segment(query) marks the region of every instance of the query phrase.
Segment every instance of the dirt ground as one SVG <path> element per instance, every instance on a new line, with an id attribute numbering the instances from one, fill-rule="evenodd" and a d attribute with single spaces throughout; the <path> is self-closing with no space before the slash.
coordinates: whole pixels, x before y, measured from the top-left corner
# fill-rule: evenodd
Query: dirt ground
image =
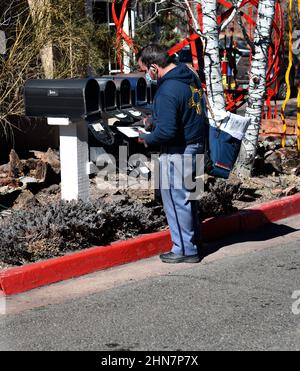
<path id="1" fill-rule="evenodd" d="M 239 183 L 238 192 L 232 195 L 232 203 L 234 208 L 241 209 L 249 207 L 268 201 L 295 194 L 300 191 L 300 176 L 292 175 L 283 174 L 279 175 L 270 175 L 266 177 L 261 176 L 249 178 L 241 182 L 240 180 L 233 176 L 226 182 L 228 185 Z M 147 203 L 157 197 L 152 190 L 127 189 L 121 190 L 113 190 L 113 191 L 98 189 L 95 180 L 91 178 L 90 189 L 90 201 L 101 199 L 109 203 L 124 199 L 126 197 L 137 202 Z M 30 208 L 38 204 L 46 205 L 50 203 L 54 203 L 60 200 L 60 185 L 54 185 L 42 190 L 35 195 L 29 190 L 25 191 L 16 199 L 12 208 L 6 210 L 6 214 L 14 210 Z"/>
<path id="2" fill-rule="evenodd" d="M 283 197 L 292 195 L 298 193 L 300 190 L 300 177 L 293 175 L 287 175 L 273 176 L 271 175 L 267 177 L 256 177 L 250 178 L 244 181 L 241 187 L 245 190 L 245 195 L 241 199 L 237 199 L 233 200 L 233 205 L 239 209 L 241 209 L 254 206 L 258 204 Z"/>

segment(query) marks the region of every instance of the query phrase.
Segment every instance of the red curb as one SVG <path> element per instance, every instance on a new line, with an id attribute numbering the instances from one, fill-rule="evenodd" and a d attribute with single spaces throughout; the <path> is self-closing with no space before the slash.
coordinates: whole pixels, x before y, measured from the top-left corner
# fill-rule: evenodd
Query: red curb
<path id="1" fill-rule="evenodd" d="M 281 199 L 268 202 L 243 210 L 239 212 L 241 224 L 240 231 L 252 230 L 256 228 L 265 224 L 274 222 L 295 215 L 300 214 L 300 193 L 295 195 L 286 197 Z"/>
<path id="2" fill-rule="evenodd" d="M 12 268 L 0 272 L 0 294 L 9 295 L 20 293 L 26 291 L 45 285 L 79 276 L 96 271 L 150 257 L 169 250 L 171 246 L 170 231 L 164 231 L 162 232 L 157 232 L 132 239 L 114 243 L 108 246 L 98 247 L 94 247 L 78 252 L 40 262 L 29 264 L 22 267 Z M 204 221 L 202 230 L 204 239 L 208 241 L 219 239 L 233 234 L 239 232 L 254 229 L 262 225 L 280 220 L 300 213 L 300 194 L 262 204 L 248 209 L 243 210 L 231 215 L 213 218 Z"/>
<path id="3" fill-rule="evenodd" d="M 163 231 L 124 241 L 118 242 L 108 246 L 98 247 L 94 247 L 78 252 L 40 262 L 30 264 L 20 267 L 7 269 L 0 274 L 0 290 L 6 295 L 10 295 L 22 292 L 48 284 L 72 278 L 99 270 L 149 257 L 169 250 L 171 246 L 170 234 L 169 231 Z"/>

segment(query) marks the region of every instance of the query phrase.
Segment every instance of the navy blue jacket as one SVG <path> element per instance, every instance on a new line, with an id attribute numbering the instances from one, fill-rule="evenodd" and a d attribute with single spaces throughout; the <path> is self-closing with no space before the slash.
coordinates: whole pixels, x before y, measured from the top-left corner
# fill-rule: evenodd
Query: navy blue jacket
<path id="1" fill-rule="evenodd" d="M 149 134 L 141 134 L 141 138 L 144 139 L 147 144 L 151 145 L 164 144 L 178 146 L 184 146 L 188 144 L 197 142 L 204 143 L 204 133 L 205 129 L 204 124 L 206 111 L 204 98 L 202 96 L 202 90 L 198 80 L 193 72 L 184 64 L 179 64 L 160 79 L 158 81 L 158 87 L 153 104 L 153 131 Z"/>

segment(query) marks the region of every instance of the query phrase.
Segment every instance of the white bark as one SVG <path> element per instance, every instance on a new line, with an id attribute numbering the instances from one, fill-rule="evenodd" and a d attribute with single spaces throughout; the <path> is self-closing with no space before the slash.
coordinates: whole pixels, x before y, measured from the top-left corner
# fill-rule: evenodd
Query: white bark
<path id="1" fill-rule="evenodd" d="M 251 123 L 249 126 L 242 144 L 241 152 L 238 165 L 237 166 L 237 172 L 241 175 L 245 177 L 251 176 L 252 168 L 256 153 L 261 120 L 264 97 L 266 89 L 266 72 L 268 64 L 268 47 L 270 43 L 272 28 L 272 22 L 275 12 L 275 0 L 260 0 L 258 8 L 257 24 L 254 36 L 254 40 L 255 52 L 253 56 L 250 74 L 249 91 L 249 96 L 246 111 L 246 116 L 251 118 Z"/>
<path id="2" fill-rule="evenodd" d="M 219 30 L 217 22 L 217 0 L 201 0 L 203 16 L 203 34 L 205 35 L 205 39 L 201 38 L 204 46 L 204 56 L 205 74 L 208 98 L 216 121 L 220 121 L 226 117 L 226 105 L 224 97 L 224 92 L 221 73 L 219 51 Z M 210 123 L 215 126 L 215 121 L 211 117 L 210 111 L 209 114 Z"/>
<path id="3" fill-rule="evenodd" d="M 201 34 L 200 27 L 199 23 L 196 17 L 197 13 L 196 9 L 197 5 L 195 4 L 190 3 L 189 0 L 184 0 L 184 2 L 189 14 L 190 14 L 192 20 L 194 31 Z"/>
<path id="4" fill-rule="evenodd" d="M 43 40 L 47 40 L 48 33 L 51 25 L 50 12 L 48 12 L 50 5 L 50 0 L 28 0 L 29 7 L 31 12 L 32 19 L 37 27 L 36 28 L 37 37 L 41 40 L 41 45 Z M 45 44 L 40 50 L 40 55 L 44 72 L 46 78 L 52 79 L 54 74 L 54 66 L 53 51 L 52 42 L 48 40 Z"/>
<path id="5" fill-rule="evenodd" d="M 233 4 L 234 8 L 231 14 L 228 18 L 229 19 L 225 20 L 221 26 L 221 31 L 223 31 L 233 20 L 243 0 L 234 0 L 236 1 L 232 1 L 232 6 Z"/>
<path id="6" fill-rule="evenodd" d="M 131 51 L 130 46 L 125 42 L 123 42 L 123 57 L 124 73 L 130 73 L 130 67 Z M 124 30 L 127 35 L 130 35 L 129 22 L 129 16 L 128 11 L 127 13 L 124 20 L 123 27 Z"/>

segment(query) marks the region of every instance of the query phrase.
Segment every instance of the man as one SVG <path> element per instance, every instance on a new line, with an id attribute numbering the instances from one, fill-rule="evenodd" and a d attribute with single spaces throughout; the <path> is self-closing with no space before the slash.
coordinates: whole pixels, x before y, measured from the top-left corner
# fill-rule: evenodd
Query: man
<path id="1" fill-rule="evenodd" d="M 160 255 L 161 260 L 166 263 L 196 263 L 200 261 L 200 257 L 198 249 L 201 245 L 200 225 L 199 225 L 196 200 L 190 200 L 191 189 L 185 180 L 194 175 L 196 167 L 196 156 L 204 153 L 205 119 L 205 108 L 202 90 L 196 73 L 184 64 L 175 65 L 170 59 L 166 50 L 158 45 L 153 44 L 146 47 L 140 52 L 138 62 L 141 71 L 145 71 L 152 80 L 158 80 L 158 87 L 153 104 L 153 131 L 148 134 L 140 134 L 140 140 L 147 145 L 161 145 L 160 164 L 160 188 L 164 209 L 169 226 L 173 245 L 170 252 Z"/>

